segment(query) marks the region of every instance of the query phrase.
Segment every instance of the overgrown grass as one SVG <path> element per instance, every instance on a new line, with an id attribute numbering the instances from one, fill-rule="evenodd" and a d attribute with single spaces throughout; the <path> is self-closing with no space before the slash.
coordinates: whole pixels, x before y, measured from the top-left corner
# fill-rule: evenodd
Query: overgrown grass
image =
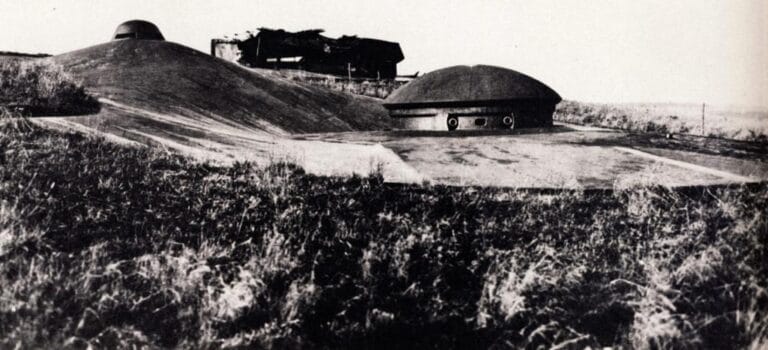
<path id="1" fill-rule="evenodd" d="M 734 107 L 726 108 L 708 106 L 705 110 L 705 122 L 702 130 L 701 115 L 701 105 L 685 104 L 609 104 L 587 103 L 572 101 L 563 101 L 557 107 L 554 120 L 583 125 L 606 127 L 641 132 L 685 134 L 718 138 L 768 143 L 768 111 L 740 110 Z"/>
<path id="2" fill-rule="evenodd" d="M 58 66 L 48 61 L 42 60 L 0 60 L 0 108 L 34 116 L 43 115 L 74 115 L 94 113 L 98 112 L 100 108 L 98 101 L 87 93 L 82 85 L 76 82 Z"/>
<path id="3" fill-rule="evenodd" d="M 401 82 L 390 80 L 352 80 L 332 78 L 320 79 L 312 79 L 306 78 L 300 75 L 290 77 L 292 80 L 305 82 L 315 86 L 319 86 L 333 90 L 377 98 L 384 99 L 388 96 L 395 90 L 405 84 Z"/>
<path id="4" fill-rule="evenodd" d="M 403 86 L 407 82 L 388 79 L 377 80 L 373 79 L 353 78 L 352 80 L 342 77 L 326 74 L 316 73 L 299 70 L 269 70 L 269 73 L 295 81 L 317 86 L 332 90 L 340 91 L 382 99 L 386 98 L 390 94 L 399 87 Z"/>
<path id="5" fill-rule="evenodd" d="M 612 193 L 564 192 L 552 195 L 510 190 L 386 185 L 379 176 L 342 178 L 316 177 L 286 163 L 258 169 L 246 164 L 223 167 L 193 163 L 182 157 L 149 149 L 120 146 L 75 134 L 54 132 L 29 124 L 10 122 L 0 128 L 0 348 L 125 347 L 136 345 L 191 348 L 470 348 L 623 346 L 644 349 L 669 348 L 763 348 L 768 345 L 768 252 L 767 185 L 688 190 L 634 188 Z"/>

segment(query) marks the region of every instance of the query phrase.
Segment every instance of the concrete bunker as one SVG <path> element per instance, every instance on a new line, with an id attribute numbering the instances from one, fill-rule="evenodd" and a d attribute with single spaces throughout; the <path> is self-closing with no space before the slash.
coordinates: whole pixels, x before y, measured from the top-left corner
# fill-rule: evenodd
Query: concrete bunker
<path id="1" fill-rule="evenodd" d="M 479 65 L 475 66 L 454 66 L 431 72 L 407 84 L 394 92 L 385 100 L 384 105 L 389 111 L 395 128 L 418 130 L 446 130 L 507 129 L 552 126 L 552 115 L 561 98 L 555 91 L 539 81 L 524 74 L 508 69 L 492 66 Z"/>

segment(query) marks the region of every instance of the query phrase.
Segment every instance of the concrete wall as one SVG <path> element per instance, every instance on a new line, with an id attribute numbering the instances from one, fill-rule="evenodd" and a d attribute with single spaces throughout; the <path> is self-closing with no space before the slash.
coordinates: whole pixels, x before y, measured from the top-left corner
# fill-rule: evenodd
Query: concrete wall
<path id="1" fill-rule="evenodd" d="M 229 61 L 236 62 L 240 59 L 242 54 L 238 47 L 236 43 L 228 43 L 212 43 L 212 55 Z"/>
<path id="2" fill-rule="evenodd" d="M 507 105 L 505 106 L 469 107 L 399 109 L 390 110 L 390 115 L 393 119 L 393 126 L 398 129 L 423 130 L 449 130 L 448 119 L 454 116 L 458 121 L 457 130 L 507 129 L 511 126 L 502 122 L 505 116 L 514 116 L 514 128 L 537 127 L 546 127 L 552 125 L 552 115 L 555 106 L 521 105 Z"/>

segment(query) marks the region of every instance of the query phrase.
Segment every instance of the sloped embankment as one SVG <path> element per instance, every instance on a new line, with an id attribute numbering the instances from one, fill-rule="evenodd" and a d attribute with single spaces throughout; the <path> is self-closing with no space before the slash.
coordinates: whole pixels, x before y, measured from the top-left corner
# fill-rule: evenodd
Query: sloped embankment
<path id="1" fill-rule="evenodd" d="M 281 159 L 293 162 L 316 174 L 327 175 L 364 174 L 379 170 L 391 181 L 417 182 L 424 179 L 390 150 L 370 145 L 351 145 L 315 141 L 303 142 L 286 138 L 289 134 L 387 129 L 390 125 L 386 111 L 376 99 L 339 92 L 292 81 L 272 74 L 250 70 L 178 44 L 159 41 L 135 41 L 129 40 L 102 44 L 49 58 L 80 79 L 89 91 L 99 97 L 103 107 L 98 115 L 79 117 L 60 117 L 35 119 L 48 125 L 106 137 L 112 140 L 134 143 L 159 145 L 199 159 L 226 163 L 248 161 L 265 164 Z"/>
<path id="2" fill-rule="evenodd" d="M 387 113 L 376 100 L 327 90 L 248 70 L 181 45 L 162 41 L 138 41 L 128 40 L 106 43 L 52 57 L 53 61 L 62 65 L 76 77 L 82 79 L 85 86 L 97 96 L 156 113 L 185 115 L 197 119 L 210 118 L 226 124 L 238 124 L 275 134 L 290 133 L 371 130 L 388 127 Z"/>

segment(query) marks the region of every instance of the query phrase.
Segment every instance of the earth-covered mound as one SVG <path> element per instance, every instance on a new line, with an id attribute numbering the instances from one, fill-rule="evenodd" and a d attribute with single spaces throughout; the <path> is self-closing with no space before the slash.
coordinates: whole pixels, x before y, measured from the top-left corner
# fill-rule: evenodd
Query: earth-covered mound
<path id="1" fill-rule="evenodd" d="M 67 53 L 49 58 L 83 81 L 87 89 L 99 97 L 151 112 L 204 119 L 209 118 L 234 126 L 242 126 L 279 134 L 290 133 L 365 130 L 381 129 L 388 127 L 388 117 L 380 103 L 374 99 L 351 95 L 302 84 L 244 68 L 181 45 L 164 41 L 123 40 L 106 43 Z"/>

